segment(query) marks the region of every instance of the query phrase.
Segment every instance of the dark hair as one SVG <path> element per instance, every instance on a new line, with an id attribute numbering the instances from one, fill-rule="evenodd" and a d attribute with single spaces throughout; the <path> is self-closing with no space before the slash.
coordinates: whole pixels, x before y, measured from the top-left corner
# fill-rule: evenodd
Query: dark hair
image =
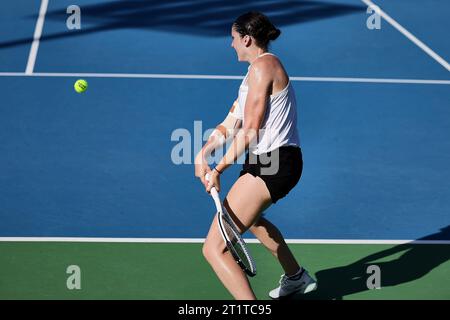
<path id="1" fill-rule="evenodd" d="M 248 12 L 238 17 L 233 23 L 233 27 L 242 37 L 246 35 L 252 36 L 256 41 L 257 45 L 263 48 L 267 48 L 270 41 L 276 40 L 281 33 L 281 31 L 274 26 L 267 16 L 259 12 L 251 11 L 253 12 Z"/>

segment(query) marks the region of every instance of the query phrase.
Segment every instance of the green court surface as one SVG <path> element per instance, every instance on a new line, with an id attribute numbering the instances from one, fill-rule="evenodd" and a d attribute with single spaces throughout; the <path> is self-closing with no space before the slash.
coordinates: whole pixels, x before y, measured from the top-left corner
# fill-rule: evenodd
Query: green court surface
<path id="1" fill-rule="evenodd" d="M 1 242 L 0 247 L 0 299 L 126 299 L 191 300 L 202 299 L 211 300 L 232 298 L 222 286 L 202 256 L 200 243 L 95 243 L 61 242 Z M 362 244 L 290 244 L 291 249 L 303 265 L 317 278 L 319 285 L 317 291 L 302 296 L 296 295 L 292 299 L 450 299 L 450 244 L 404 244 L 396 245 Z M 260 244 L 250 244 L 258 269 L 258 275 L 250 280 L 258 299 L 268 299 L 268 291 L 275 287 L 282 271 L 276 260 Z M 68 290 L 67 279 L 72 275 L 65 272 L 71 264 L 79 267 L 81 289 Z M 377 265 L 380 269 L 381 288 L 369 290 L 366 282 L 371 275 L 367 270 L 370 265 Z"/>

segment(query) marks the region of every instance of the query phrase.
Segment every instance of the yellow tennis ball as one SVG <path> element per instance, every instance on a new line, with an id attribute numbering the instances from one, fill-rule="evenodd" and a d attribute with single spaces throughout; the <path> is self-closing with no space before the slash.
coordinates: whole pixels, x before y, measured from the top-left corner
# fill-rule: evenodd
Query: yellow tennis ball
<path id="1" fill-rule="evenodd" d="M 88 84 L 86 80 L 80 79 L 76 81 L 74 85 L 74 88 L 76 92 L 81 93 L 86 91 L 88 87 Z"/>

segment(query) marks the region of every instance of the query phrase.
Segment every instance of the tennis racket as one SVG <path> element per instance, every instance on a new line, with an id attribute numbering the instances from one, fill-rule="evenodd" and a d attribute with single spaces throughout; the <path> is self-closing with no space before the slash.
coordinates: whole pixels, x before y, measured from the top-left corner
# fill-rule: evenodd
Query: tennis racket
<path id="1" fill-rule="evenodd" d="M 215 187 L 211 188 L 211 195 L 215 203 L 217 211 L 218 223 L 219 229 L 226 245 L 235 260 L 238 264 L 246 273 L 248 275 L 252 277 L 256 275 L 256 266 L 248 248 L 239 231 L 228 212 L 226 210 L 222 205 L 219 195 Z M 209 181 L 210 176 L 206 173 L 206 180 Z"/>

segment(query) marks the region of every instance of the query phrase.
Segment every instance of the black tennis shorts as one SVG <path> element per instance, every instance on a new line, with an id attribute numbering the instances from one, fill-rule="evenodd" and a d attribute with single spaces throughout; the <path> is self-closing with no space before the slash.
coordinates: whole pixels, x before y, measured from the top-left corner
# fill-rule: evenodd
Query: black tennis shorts
<path id="1" fill-rule="evenodd" d="M 300 179 L 303 169 L 303 162 L 301 148 L 296 146 L 285 146 L 264 154 L 258 155 L 248 152 L 246 156 L 245 162 L 239 176 L 244 175 L 248 173 L 256 177 L 260 177 L 265 183 L 271 195 L 272 203 L 276 203 L 280 199 L 284 197 L 293 189 Z"/>

